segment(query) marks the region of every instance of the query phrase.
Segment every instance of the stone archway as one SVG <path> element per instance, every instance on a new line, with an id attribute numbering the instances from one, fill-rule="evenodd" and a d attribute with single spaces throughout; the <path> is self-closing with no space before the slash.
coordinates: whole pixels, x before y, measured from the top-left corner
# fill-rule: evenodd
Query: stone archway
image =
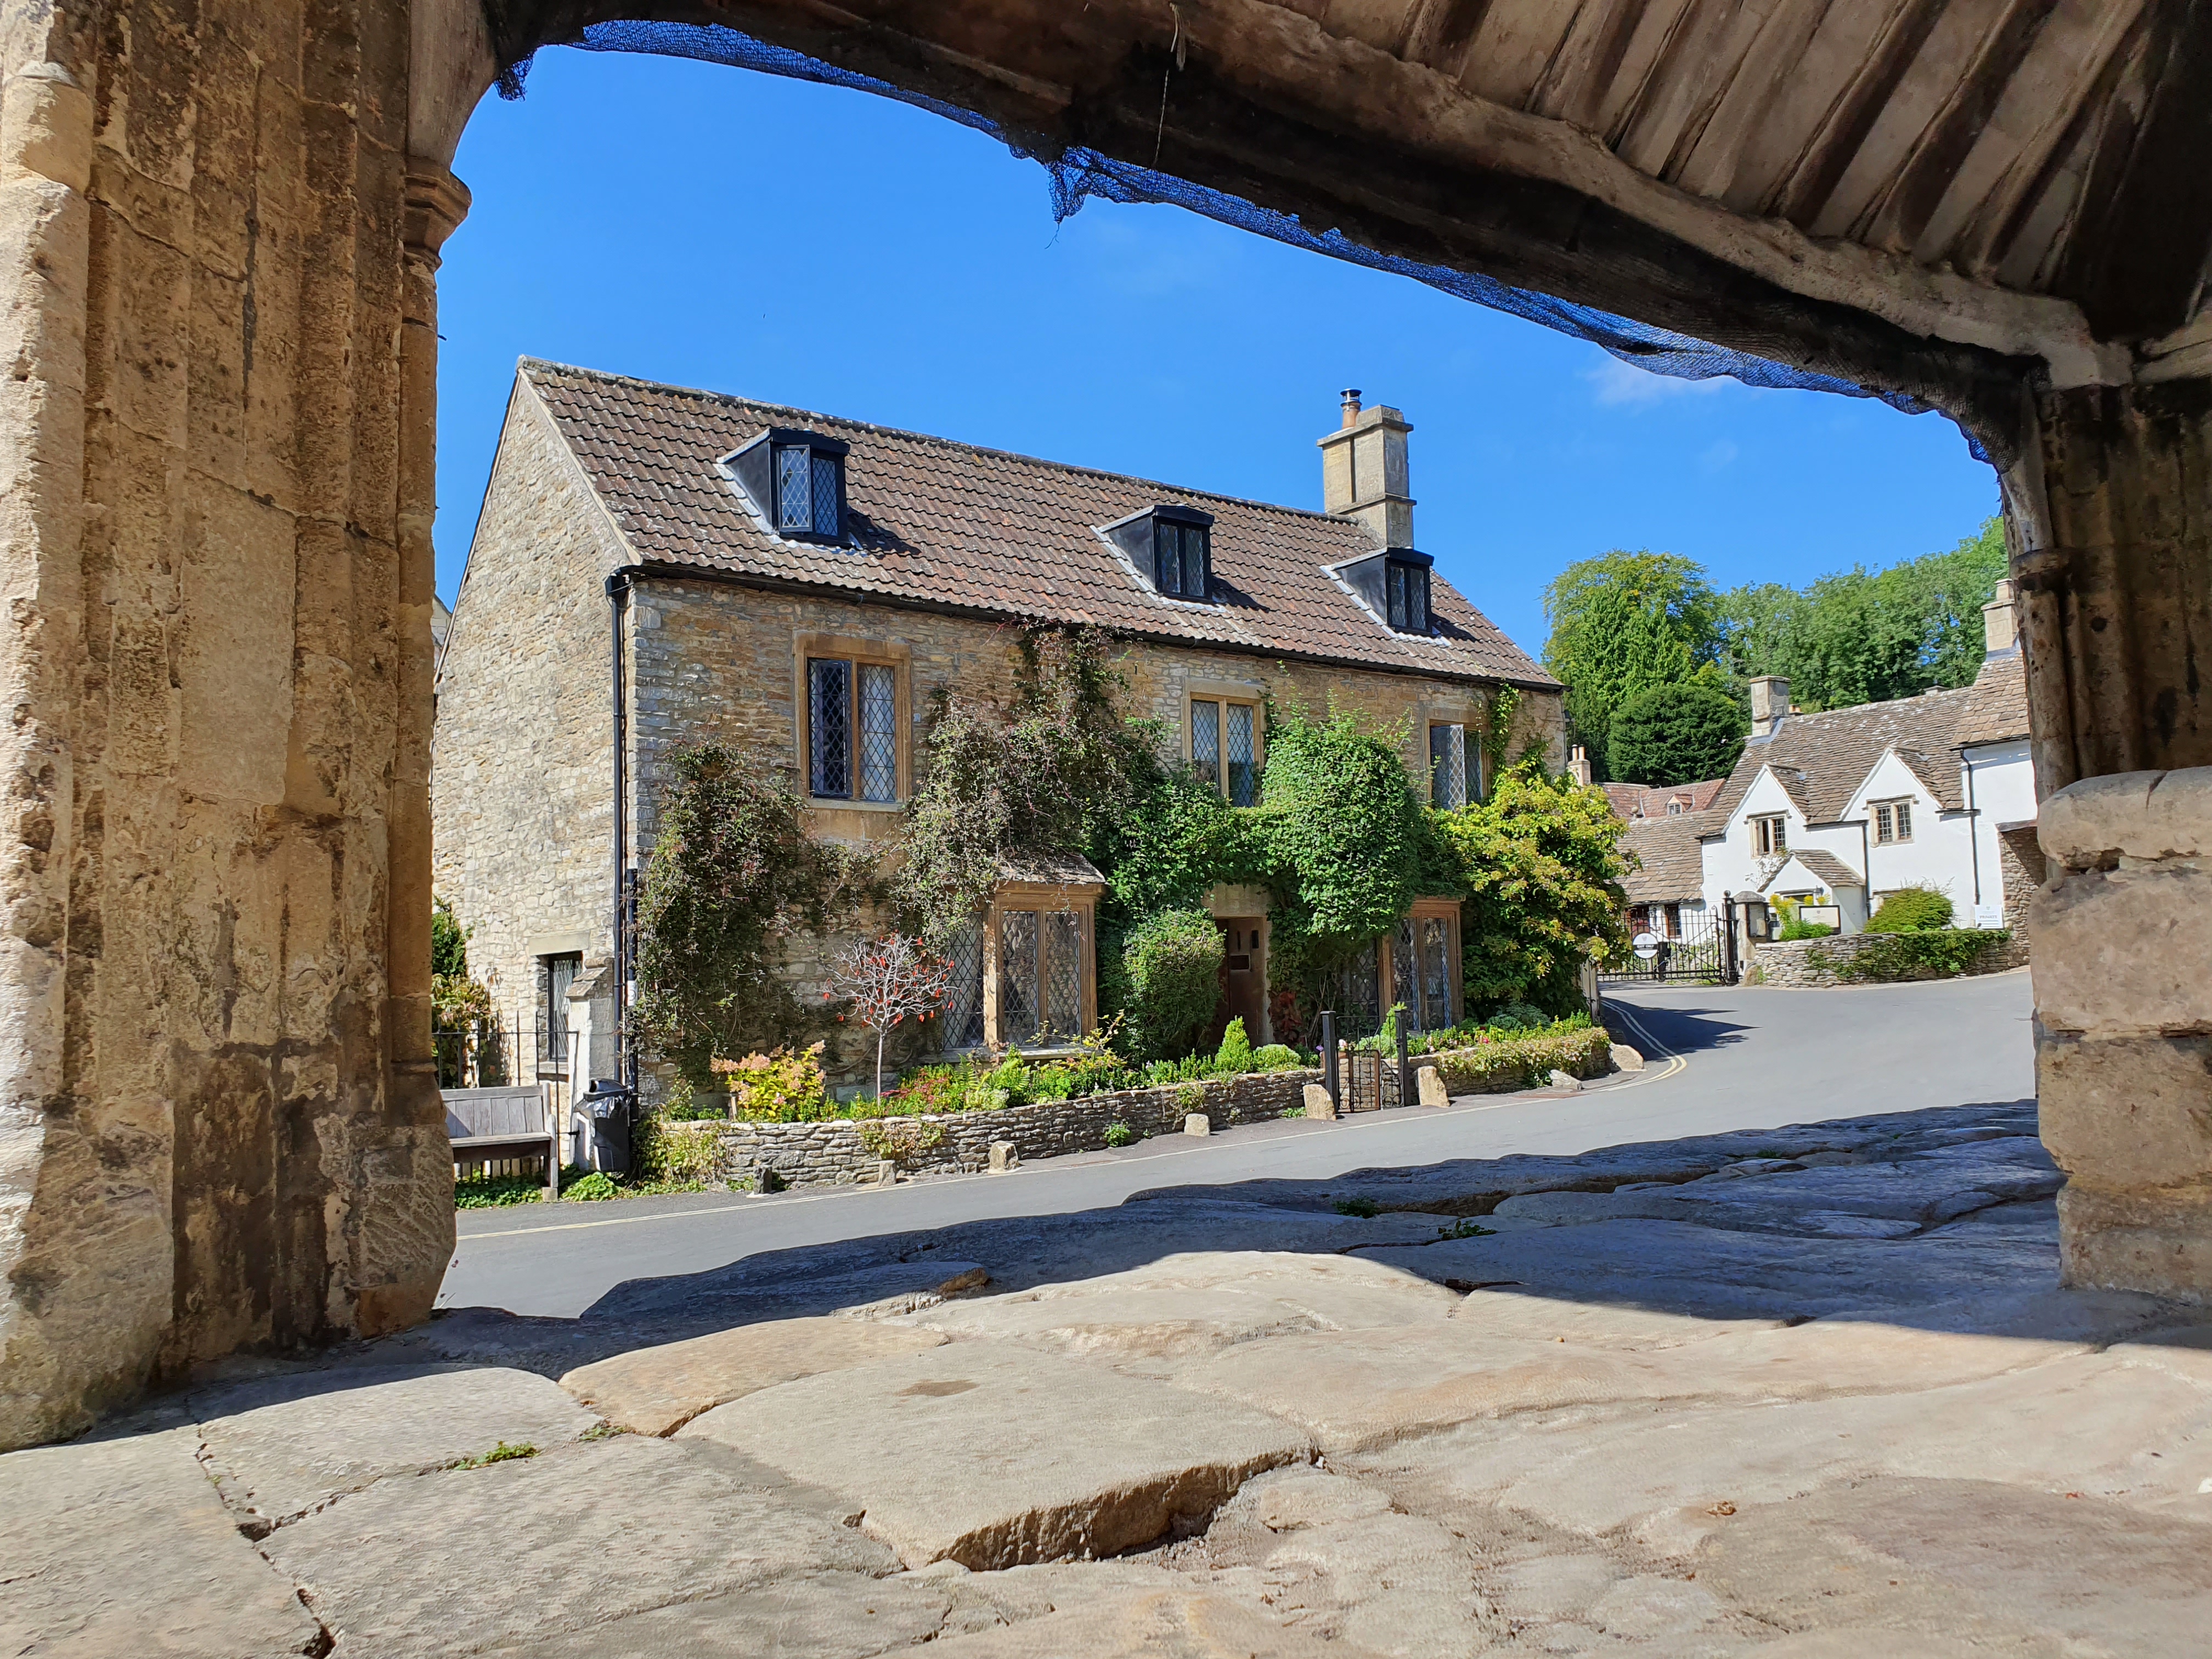
<path id="1" fill-rule="evenodd" d="M 154 1380 L 240 1347 L 321 1341 L 402 1325 L 428 1310 L 452 1244 L 447 1154 L 428 1047 L 427 765 L 438 250 L 468 202 L 447 167 L 476 100 L 535 46 L 638 9 L 441 0 L 94 0 L 10 9 L 0 46 L 0 208 L 6 215 L 0 500 L 8 544 L 0 888 L 1 1446 L 65 1434 Z M 2202 103 L 2212 19 L 2192 5 L 1819 8 L 1434 0 L 1318 8 L 1257 0 L 812 3 L 751 0 L 681 10 L 983 115 L 1042 154 L 1080 144 L 1442 264 L 1943 408 L 1999 461 L 2025 602 L 2039 768 L 2045 784 L 2212 764 L 2212 719 L 2195 658 L 2209 617 L 2212 337 L 2200 293 L 2212 232 L 2212 123 Z M 2124 1121 L 2124 1079 L 2154 1075 L 2164 1117 L 2147 1128 L 2057 1137 L 2075 1176 L 2069 1261 L 2083 1278 L 2203 1292 L 2212 1282 L 2212 1155 L 2188 1131 L 2211 1087 L 2186 1061 L 2212 1013 L 2167 973 L 2158 1023 L 2108 995 L 2067 1003 L 2075 1121 L 2098 1130 Z M 2129 928 L 2119 858 L 2154 863 L 2174 905 L 2200 905 L 2189 791 L 2106 787 L 2075 829 L 2059 895 L 2079 925 L 2045 959 L 2092 958 Z"/>

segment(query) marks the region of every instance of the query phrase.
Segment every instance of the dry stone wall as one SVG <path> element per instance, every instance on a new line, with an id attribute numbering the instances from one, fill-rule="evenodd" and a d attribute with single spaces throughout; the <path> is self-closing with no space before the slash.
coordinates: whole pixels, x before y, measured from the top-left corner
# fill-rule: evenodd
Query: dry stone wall
<path id="1" fill-rule="evenodd" d="M 1322 1080 L 1319 1068 L 1305 1068 L 1144 1089 L 1102 1092 L 1067 1101 L 1042 1101 L 996 1110 L 860 1121 L 840 1119 L 801 1122 L 708 1121 L 676 1130 L 710 1138 L 715 1143 L 714 1180 L 751 1182 L 766 1168 L 788 1185 L 844 1184 L 876 1180 L 882 1161 L 891 1153 L 902 1173 L 952 1173 L 984 1169 L 994 1142 L 1011 1142 L 1020 1158 L 1038 1158 L 1104 1148 L 1109 1125 L 1124 1123 L 1139 1137 L 1182 1131 L 1187 1115 L 1203 1113 L 1213 1130 L 1303 1113 L 1305 1086 Z M 1578 1077 L 1602 1076 L 1611 1066 L 1607 1034 L 1597 1028 L 1563 1042 L 1530 1043 L 1526 1063 L 1500 1067 L 1496 1049 L 1467 1049 L 1413 1056 L 1414 1067 L 1436 1067 L 1455 1092 L 1492 1092 L 1527 1086 L 1529 1069 L 1563 1065 Z"/>
<path id="2" fill-rule="evenodd" d="M 1845 977 L 1837 969 L 1868 951 L 1902 936 L 1878 933 L 1755 945 L 1745 982 L 1774 988 L 1813 988 L 1872 981 Z M 2028 941 L 2017 932 L 2007 939 L 1992 944 L 1966 971 L 1977 975 L 2006 971 L 2026 965 L 2029 960 Z M 1903 981 L 1931 980 L 1957 976 L 1942 969 L 1931 967 L 1882 975 L 1884 981 Z"/>

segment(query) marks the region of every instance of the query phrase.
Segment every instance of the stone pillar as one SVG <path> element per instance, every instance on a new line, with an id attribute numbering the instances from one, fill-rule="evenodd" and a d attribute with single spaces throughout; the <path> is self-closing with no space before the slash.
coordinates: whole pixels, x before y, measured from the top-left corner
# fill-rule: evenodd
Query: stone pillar
<path id="1" fill-rule="evenodd" d="M 2059 1201 L 2067 1283 L 2212 1298 L 2212 381 L 2177 380 L 2126 388 L 2083 388 L 2039 394 L 2022 458 L 2004 477 L 2008 529 L 2020 594 L 2046 881 L 2030 902 L 2039 1088 L 2044 1138 L 2069 1178 Z"/>
<path id="2" fill-rule="evenodd" d="M 434 250 L 464 197 L 407 155 L 408 15 L 377 3 L 209 0 L 184 14 L 13 6 L 0 21 L 0 313 L 11 375 L 0 377 L 0 571 L 9 605 L 0 661 L 11 717 L 0 734 L 0 1440 L 7 1447 L 70 1432 L 147 1386 L 240 1347 L 288 1347 L 387 1328 L 427 1312 L 451 1249 L 450 1163 L 426 1047 L 428 609 Z"/>

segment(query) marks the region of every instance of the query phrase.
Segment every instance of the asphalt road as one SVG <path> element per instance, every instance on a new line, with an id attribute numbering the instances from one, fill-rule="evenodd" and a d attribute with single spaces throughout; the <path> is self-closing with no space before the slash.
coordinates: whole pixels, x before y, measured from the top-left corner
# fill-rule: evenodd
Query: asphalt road
<path id="1" fill-rule="evenodd" d="M 1571 1095 L 1546 1091 L 1478 1098 L 1445 1110 L 1407 1109 L 1333 1123 L 1295 1120 L 1233 1128 L 1204 1140 L 1164 1136 L 1132 1147 L 1032 1163 L 1014 1174 L 923 1180 L 891 1188 L 815 1189 L 757 1198 L 726 1193 L 461 1212 L 458 1247 L 440 1297 L 441 1306 L 495 1305 L 519 1313 L 573 1317 L 623 1280 L 698 1272 L 758 1252 L 994 1218 L 1065 1213 L 1115 1205 L 1137 1191 L 1171 1185 L 1229 1183 L 1257 1177 L 1327 1178 L 1352 1170 L 1523 1153 L 1570 1155 L 1608 1146 L 1937 1106 L 2019 1100 L 2033 1095 L 2029 982 L 2023 971 L 1957 981 L 1814 991 L 1738 988 L 1638 988 L 1608 997 L 1643 1033 L 1651 1066 Z"/>

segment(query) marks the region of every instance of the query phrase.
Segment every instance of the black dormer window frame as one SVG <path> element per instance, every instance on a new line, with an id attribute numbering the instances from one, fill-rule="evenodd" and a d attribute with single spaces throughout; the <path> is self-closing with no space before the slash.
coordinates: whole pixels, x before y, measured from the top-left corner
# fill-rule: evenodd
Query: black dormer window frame
<path id="1" fill-rule="evenodd" d="M 722 467 L 735 481 L 772 533 L 785 540 L 839 546 L 849 540 L 846 468 L 849 446 L 842 441 L 802 428 L 771 428 L 722 459 Z"/>
<path id="2" fill-rule="evenodd" d="M 1427 562 L 1387 556 L 1384 562 L 1385 621 L 1393 632 L 1426 636 L 1432 632 L 1431 565 Z"/>
<path id="3" fill-rule="evenodd" d="M 1151 574 L 1155 590 L 1164 596 L 1204 604 L 1211 601 L 1211 544 L 1212 515 L 1193 509 L 1164 505 L 1155 507 L 1151 512 L 1152 548 Z"/>
<path id="4" fill-rule="evenodd" d="M 1212 515 L 1194 507 L 1172 503 L 1158 503 L 1098 529 L 1120 551 L 1146 585 L 1161 596 L 1185 603 L 1213 604 L 1212 561 Z"/>

